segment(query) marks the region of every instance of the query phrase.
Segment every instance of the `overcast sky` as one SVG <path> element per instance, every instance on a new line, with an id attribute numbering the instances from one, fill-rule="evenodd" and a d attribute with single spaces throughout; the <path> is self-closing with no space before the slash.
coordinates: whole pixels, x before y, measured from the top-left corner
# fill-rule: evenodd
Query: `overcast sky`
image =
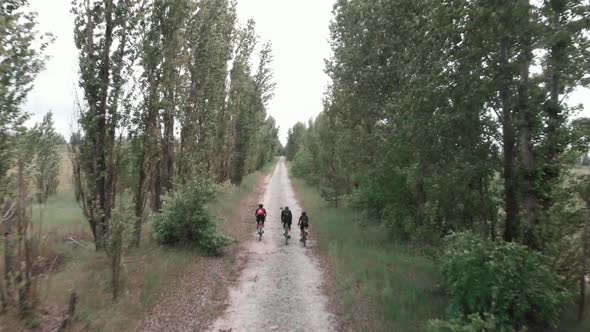
<path id="1" fill-rule="evenodd" d="M 322 97 L 329 78 L 324 74 L 324 59 L 330 56 L 329 37 L 329 24 L 332 17 L 333 0 L 238 0 L 239 21 L 244 22 L 251 17 L 257 22 L 257 31 L 262 42 L 269 40 L 273 43 L 274 57 L 273 67 L 276 86 L 275 97 L 269 106 L 269 112 L 276 120 L 281 129 L 281 140 L 285 143 L 287 130 L 298 121 L 305 121 L 317 115 L 322 109 Z M 71 0 L 30 0 L 32 7 L 39 15 L 40 30 L 52 32 L 56 37 L 55 43 L 47 50 L 51 57 L 45 69 L 39 76 L 25 106 L 25 110 L 33 114 L 32 121 L 38 121 L 49 110 L 53 111 L 58 131 L 69 137 L 74 109 L 74 89 L 77 84 L 77 52 L 73 40 L 73 19 L 70 13 Z M 585 116 L 590 115 L 590 96 L 587 90 L 579 90 L 570 97 L 570 104 L 586 104 Z"/>
<path id="2" fill-rule="evenodd" d="M 261 43 L 270 39 L 273 45 L 274 61 L 273 66 L 276 85 L 275 97 L 269 106 L 269 112 L 276 120 L 281 129 L 281 140 L 285 142 L 288 128 L 298 121 L 305 121 L 317 115 L 322 109 L 322 97 L 329 78 L 324 74 L 324 59 L 330 56 L 329 37 L 329 23 L 332 17 L 332 7 L 335 0 L 238 0 L 238 12 L 240 22 L 245 22 L 250 18 L 255 19 Z M 47 50 L 51 57 L 45 69 L 39 76 L 25 106 L 25 110 L 33 114 L 31 122 L 39 121 L 48 110 L 53 110 L 57 129 L 68 138 L 73 119 L 74 105 L 74 93 L 77 82 L 77 52 L 73 40 L 73 18 L 69 11 L 72 0 L 30 0 L 31 7 L 37 11 L 41 31 L 49 31 L 55 35 L 57 41 Z"/>

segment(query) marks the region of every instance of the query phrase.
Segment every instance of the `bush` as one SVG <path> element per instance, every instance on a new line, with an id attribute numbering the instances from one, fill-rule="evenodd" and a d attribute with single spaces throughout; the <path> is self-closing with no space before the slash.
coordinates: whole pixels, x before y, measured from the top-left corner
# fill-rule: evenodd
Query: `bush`
<path id="1" fill-rule="evenodd" d="M 184 245 L 193 246 L 202 250 L 209 254 L 220 255 L 225 247 L 230 243 L 231 239 L 217 233 L 217 223 L 215 217 L 210 214 L 205 205 L 215 198 L 215 191 L 213 186 L 209 181 L 199 180 L 183 186 L 183 187 L 168 198 L 161 213 L 154 218 L 153 225 L 153 232 L 155 237 L 160 243 L 170 245 Z"/>
<path id="2" fill-rule="evenodd" d="M 465 319 L 458 319 L 456 318 L 449 321 L 439 320 L 434 320 L 430 322 L 429 327 L 432 332 L 463 332 L 486 331 L 503 332 L 510 331 L 498 326 L 494 316 L 486 313 L 481 316 L 478 314 L 471 314 Z"/>
<path id="3" fill-rule="evenodd" d="M 449 292 L 451 301 L 449 309 L 450 322 L 435 322 L 434 326 L 447 328 L 437 331 L 463 331 L 450 326 L 458 327 L 458 320 L 466 325 L 480 326 L 479 331 L 503 331 L 520 330 L 529 326 L 552 325 L 557 322 L 560 309 L 568 297 L 567 291 L 560 285 L 557 275 L 550 270 L 547 259 L 539 253 L 528 250 L 525 246 L 514 243 L 498 243 L 482 239 L 472 233 L 458 233 L 446 238 L 447 243 L 443 264 L 443 277 Z M 494 326 L 486 329 L 485 326 Z"/>

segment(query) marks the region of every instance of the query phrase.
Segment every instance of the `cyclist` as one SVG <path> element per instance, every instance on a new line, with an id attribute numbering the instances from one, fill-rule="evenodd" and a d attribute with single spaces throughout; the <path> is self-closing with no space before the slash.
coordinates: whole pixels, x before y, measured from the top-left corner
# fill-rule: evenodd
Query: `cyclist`
<path id="1" fill-rule="evenodd" d="M 291 229 L 292 219 L 292 214 L 288 207 L 285 207 L 281 213 L 281 219 L 283 224 L 283 228 L 287 225 L 289 230 Z"/>
<path id="2" fill-rule="evenodd" d="M 255 212 L 256 220 L 257 224 L 257 228 L 258 230 L 258 225 L 260 222 L 262 230 L 264 228 L 264 224 L 267 213 L 263 206 L 263 204 L 259 204 L 258 207 Z M 261 231 L 264 233 L 264 230 Z"/>
<path id="3" fill-rule="evenodd" d="M 299 228 L 300 226 L 300 233 L 301 237 L 300 241 L 304 241 L 303 240 L 304 231 L 309 228 L 309 224 L 310 220 L 306 213 L 307 212 L 302 212 L 302 214 L 299 219 L 298 224 Z"/>

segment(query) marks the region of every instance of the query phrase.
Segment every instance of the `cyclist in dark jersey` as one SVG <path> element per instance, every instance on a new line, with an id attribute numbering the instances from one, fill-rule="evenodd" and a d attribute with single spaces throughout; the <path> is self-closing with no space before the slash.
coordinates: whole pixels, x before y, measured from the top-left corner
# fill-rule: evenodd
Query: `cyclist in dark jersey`
<path id="1" fill-rule="evenodd" d="M 302 212 L 302 214 L 300 218 L 299 217 L 298 225 L 300 228 L 301 233 L 300 231 L 301 238 L 303 238 L 304 232 L 308 227 L 309 229 L 309 224 L 310 220 L 306 213 L 307 212 Z M 302 241 L 302 240 L 303 239 L 299 240 Z"/>
<path id="2" fill-rule="evenodd" d="M 284 228 L 286 224 L 288 226 L 289 230 L 291 229 L 292 219 L 292 214 L 288 207 L 285 207 L 281 213 L 281 218 L 283 225 Z"/>

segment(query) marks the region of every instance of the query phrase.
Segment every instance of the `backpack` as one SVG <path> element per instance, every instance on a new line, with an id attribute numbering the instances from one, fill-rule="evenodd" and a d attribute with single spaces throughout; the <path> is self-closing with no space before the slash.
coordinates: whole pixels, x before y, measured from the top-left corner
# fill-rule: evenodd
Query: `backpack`
<path id="1" fill-rule="evenodd" d="M 290 210 L 284 210 L 283 213 L 283 219 L 284 219 L 288 220 L 292 218 L 292 215 Z"/>
<path id="2" fill-rule="evenodd" d="M 256 215 L 259 217 L 263 217 L 265 214 L 264 209 L 260 208 L 256 211 Z"/>

